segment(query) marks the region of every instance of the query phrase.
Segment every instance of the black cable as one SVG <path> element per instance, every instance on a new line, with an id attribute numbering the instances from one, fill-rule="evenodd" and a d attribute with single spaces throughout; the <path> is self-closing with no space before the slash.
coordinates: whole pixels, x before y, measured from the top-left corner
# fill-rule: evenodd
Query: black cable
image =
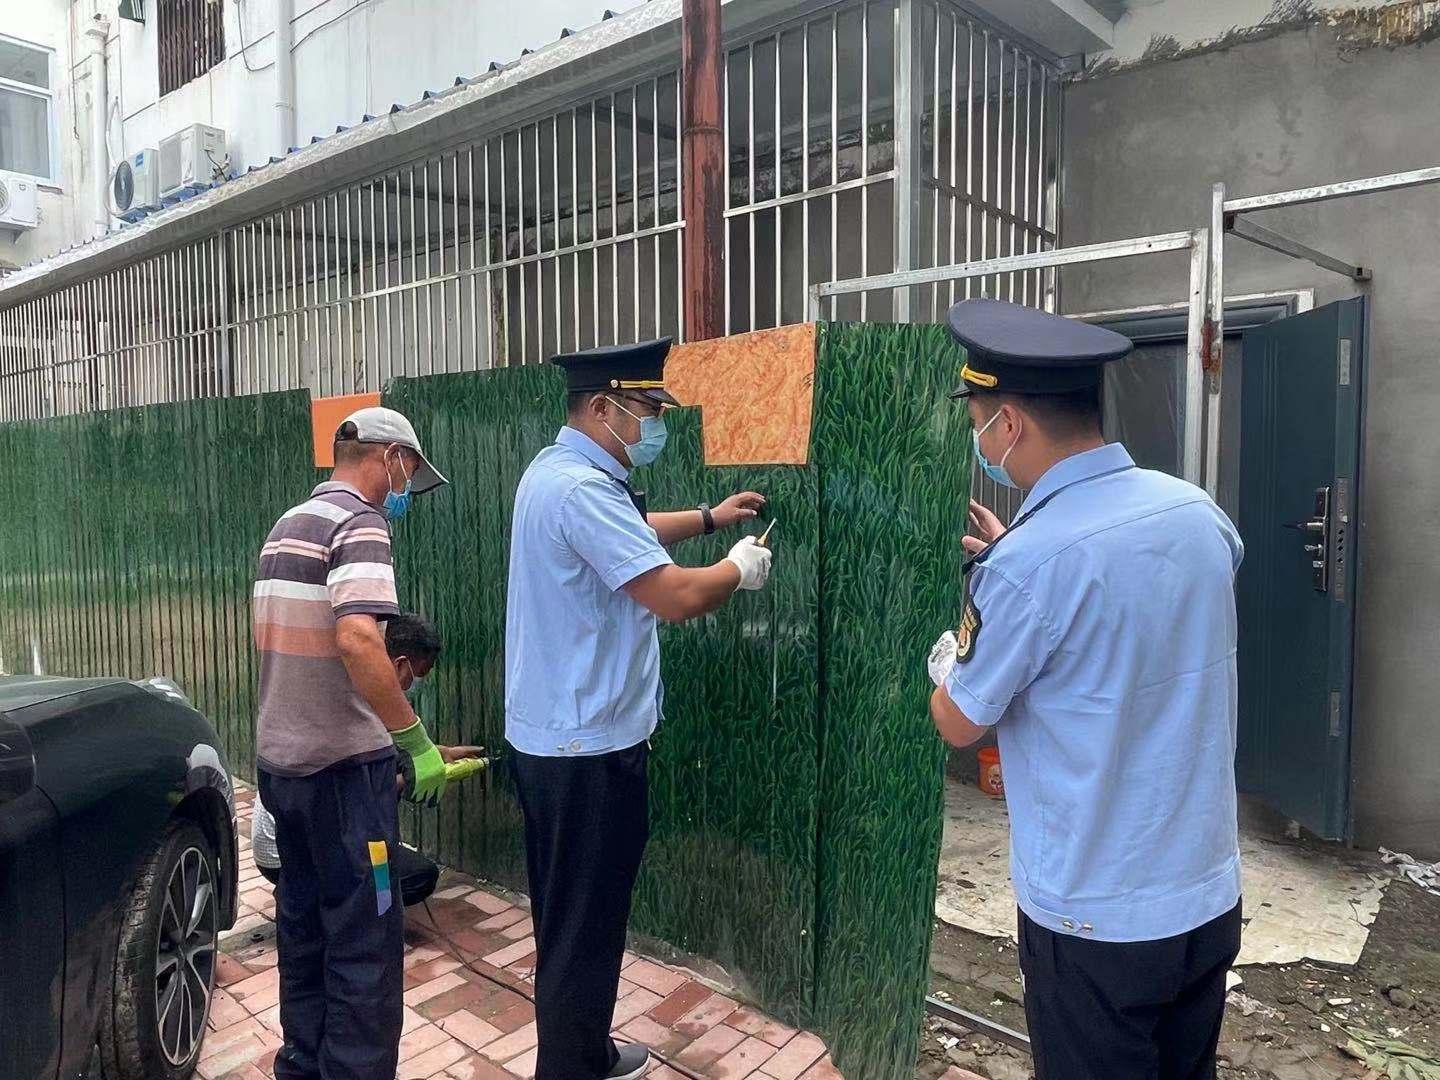
<path id="1" fill-rule="evenodd" d="M 368 0 L 356 0 L 351 6 L 306 31 L 299 39 L 295 40 L 292 46 L 292 52 L 312 36 L 324 29 L 346 17 L 365 4 Z"/>
<path id="2" fill-rule="evenodd" d="M 455 945 L 447 933 L 440 927 L 426 898 L 421 902 L 435 931 L 442 939 L 452 955 L 463 965 L 474 974 L 481 977 L 495 985 L 518 994 L 534 1005 L 535 1001 L 534 995 L 522 985 L 517 985 L 498 979 L 474 966 Z M 676 1061 L 666 1057 L 653 1048 L 647 1048 L 651 1057 L 691 1080 L 708 1080 L 701 1075 L 690 1070 Z M 631 1040 L 619 1035 L 620 1042 L 629 1044 Z M 612 1038 L 616 1037 L 616 1033 L 612 1032 Z"/>

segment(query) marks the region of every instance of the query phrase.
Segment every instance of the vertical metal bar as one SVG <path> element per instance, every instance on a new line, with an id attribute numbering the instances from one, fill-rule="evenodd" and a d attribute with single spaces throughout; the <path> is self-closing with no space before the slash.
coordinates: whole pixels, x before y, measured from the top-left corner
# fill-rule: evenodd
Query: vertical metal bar
<path id="1" fill-rule="evenodd" d="M 640 216 L 639 201 L 640 195 L 638 145 L 638 99 L 639 83 L 632 87 L 631 125 L 632 129 L 631 192 L 632 213 L 631 234 L 633 294 L 632 299 L 632 325 L 636 340 L 640 340 L 640 302 L 641 282 L 639 265 L 640 261 L 640 242 L 637 235 L 640 230 Z"/>
<path id="2" fill-rule="evenodd" d="M 1209 325 L 1208 330 L 1209 354 L 1206 358 L 1208 368 L 1207 429 L 1204 471 L 1204 486 L 1213 499 L 1217 497 L 1218 487 L 1223 364 L 1224 356 L 1224 204 L 1227 186 L 1221 181 L 1212 186 L 1212 205 L 1209 244 Z"/>
<path id="3" fill-rule="evenodd" d="M 838 13 L 831 12 L 831 88 L 830 111 L 831 128 L 830 137 L 831 188 L 830 201 L 830 278 L 832 282 L 838 280 L 838 193 L 833 189 L 838 183 L 839 134 L 838 129 Z M 830 319 L 835 320 L 837 310 L 838 296 L 831 296 Z"/>
<path id="4" fill-rule="evenodd" d="M 571 257 L 573 317 L 575 332 L 574 348 L 578 350 L 582 347 L 581 340 L 580 275 L 579 188 L 578 149 L 578 107 L 571 109 L 571 160 L 572 246 L 574 250 Z"/>
<path id="5" fill-rule="evenodd" d="M 995 74 L 995 209 L 1005 209 L 1005 37 L 995 37 L 995 48 L 999 61 L 999 70 Z M 995 218 L 995 258 L 1005 254 L 1001 247 L 1001 236 L 1005 236 L 1005 220 L 996 213 Z M 995 274 L 995 297 L 999 298 L 1001 287 L 1001 275 Z"/>
<path id="6" fill-rule="evenodd" d="M 867 1 L 861 5 L 861 72 L 860 125 L 861 149 L 860 176 L 868 179 L 870 158 L 868 109 L 870 96 L 869 85 L 870 5 Z M 868 276 L 870 271 L 868 253 L 870 185 L 864 182 L 859 192 L 861 204 L 860 231 L 860 267 L 862 276 Z M 869 291 L 861 291 L 859 298 L 860 320 L 865 321 L 868 316 Z M 899 124 L 901 98 L 895 98 L 894 123 Z M 895 201 L 897 208 L 901 197 L 897 185 Z M 835 149 L 838 156 L 838 143 Z"/>
<path id="7" fill-rule="evenodd" d="M 438 266 L 432 268 L 427 252 L 427 278 L 434 280 L 437 284 L 427 287 L 427 305 L 431 304 L 429 299 L 438 286 L 440 314 L 439 327 L 441 343 L 439 368 L 436 367 L 432 340 L 431 355 L 432 373 L 446 370 L 448 344 L 445 275 L 445 220 L 444 157 L 435 158 L 436 170 L 436 195 L 435 202 L 437 219 L 436 242 Z M 436 328 L 432 319 L 430 331 L 432 339 Z M 430 200 L 427 186 L 426 201 L 428 207 Z M 426 167 L 427 183 L 429 178 L 429 163 Z M 429 234 L 427 221 L 427 239 Z"/>
<path id="8" fill-rule="evenodd" d="M 1009 204 L 1008 208 L 1011 216 L 1008 254 L 1012 255 L 1016 254 L 1016 235 L 1015 218 L 1019 216 L 1020 212 L 1017 202 L 1017 170 L 1019 140 L 1018 135 L 1019 79 L 1020 53 L 1018 47 L 1013 50 L 1012 93 L 1012 117 L 1010 181 Z M 1012 303 L 1015 299 L 1015 272 L 1008 274 L 1008 298 Z"/>
<path id="9" fill-rule="evenodd" d="M 434 357 L 433 273 L 430 240 L 430 163 L 427 159 L 424 165 L 424 175 L 422 193 L 423 204 L 422 211 L 424 242 L 424 263 L 426 330 L 426 374 L 434 374 Z"/>
<path id="10" fill-rule="evenodd" d="M 408 335 L 417 333 L 419 324 L 419 297 L 418 293 L 419 271 L 418 258 L 419 244 L 417 230 L 415 169 L 412 164 L 409 168 L 409 186 L 408 190 L 409 216 L 410 263 L 411 273 L 408 292 L 410 297 L 410 329 L 407 334 L 402 301 L 401 324 L 401 375 L 419 374 L 419 358 L 415 340 Z M 397 207 L 398 203 L 398 184 L 397 180 Z M 414 361 L 412 370 L 411 357 Z"/>
<path id="11" fill-rule="evenodd" d="M 810 52 L 809 47 L 811 22 L 802 22 L 802 88 L 801 97 L 802 119 L 802 164 L 801 189 L 803 197 L 801 201 L 802 231 L 802 302 L 805 306 L 806 318 L 812 318 L 818 313 L 810 312 L 810 219 L 811 201 L 808 194 L 810 187 Z"/>
<path id="12" fill-rule="evenodd" d="M 774 326 L 783 325 L 783 268 L 782 261 L 783 233 L 782 206 L 779 201 L 783 193 L 782 151 L 783 143 L 782 102 L 781 94 L 782 78 L 782 32 L 777 31 L 775 37 L 774 60 L 775 79 L 774 92 L 774 175 L 773 196 L 777 201 L 773 209 L 774 221 Z"/>
<path id="13" fill-rule="evenodd" d="M 199 363 L 197 374 L 197 396 L 204 399 L 211 396 L 211 377 L 212 355 L 209 327 L 210 321 L 208 298 L 209 270 L 208 266 L 209 242 L 208 236 L 195 244 L 195 260 L 197 264 L 195 318 L 195 337 Z"/>
<path id="14" fill-rule="evenodd" d="M 536 247 L 535 280 L 537 323 L 537 362 L 543 363 L 545 359 L 545 312 L 543 248 L 543 192 L 542 163 L 540 147 L 541 135 L 540 124 L 538 120 L 534 126 L 535 153 L 534 158 L 535 176 L 534 189 L 535 193 Z"/>
<path id="15" fill-rule="evenodd" d="M 748 188 L 746 220 L 748 224 L 749 312 L 749 320 L 746 329 L 752 332 L 756 327 L 756 270 L 758 258 L 756 247 L 756 215 L 754 210 L 755 196 L 755 158 L 756 154 L 755 121 L 754 42 L 747 47 L 748 88 L 747 93 L 748 125 L 747 160 L 748 174 Z"/>
<path id="16" fill-rule="evenodd" d="M 982 32 L 982 43 L 984 52 L 982 66 L 981 161 L 981 192 L 979 260 L 984 261 L 988 256 L 989 213 L 986 208 L 989 198 L 989 99 L 990 77 L 990 32 L 985 28 Z M 985 278 L 980 278 L 981 296 L 988 296 L 988 286 Z"/>
<path id="17" fill-rule="evenodd" d="M 590 101 L 590 155 L 591 177 L 590 208 L 592 280 L 592 334 L 593 344 L 598 346 L 600 342 L 600 300 L 598 254 L 598 148 L 596 112 L 598 99 Z"/>
<path id="18" fill-rule="evenodd" d="M 1054 139 L 1052 149 L 1052 160 L 1055 165 L 1055 179 L 1050 183 L 1047 194 L 1047 218 L 1056 237 L 1055 247 L 1061 246 L 1059 232 L 1060 185 L 1063 174 L 1060 164 L 1063 133 L 1058 97 L 1059 87 L 1057 82 L 1055 88 L 1057 97 L 1054 125 Z M 1058 272 L 1055 268 L 1050 268 L 1047 278 L 1046 310 L 1053 312 L 1058 310 L 1060 282 Z"/>
<path id="19" fill-rule="evenodd" d="M 323 332 L 320 328 L 319 312 L 317 314 L 317 385 L 322 396 L 338 394 L 334 353 L 334 312 L 332 306 L 332 286 L 330 269 L 331 245 L 330 241 L 331 199 L 322 197 L 316 201 L 319 218 L 318 241 L 316 248 L 317 297 L 320 302 L 320 311 L 323 315 Z"/>
<path id="20" fill-rule="evenodd" d="M 524 174 L 525 162 L 524 127 L 516 128 L 516 144 L 517 194 L 516 198 L 517 218 L 517 272 L 519 280 L 519 307 L 518 314 L 520 341 L 520 363 L 525 365 L 529 361 L 528 344 L 528 310 L 525 260 L 528 250 Z"/>
<path id="21" fill-rule="evenodd" d="M 951 12 L 950 96 L 950 134 L 948 158 L 949 198 L 949 264 L 955 265 L 957 250 L 957 214 L 961 204 L 957 196 L 958 138 L 958 68 L 959 17 Z M 956 300 L 956 281 L 952 278 L 949 284 L 949 303 L 953 305 Z M 967 119 L 966 129 L 968 134 L 969 123 Z"/>
<path id="22" fill-rule="evenodd" d="M 1027 53 L 1026 60 L 1026 85 L 1024 177 L 1022 193 L 1023 202 L 1016 211 L 1016 215 L 1022 224 L 1020 234 L 1023 245 L 1023 253 L 1028 254 L 1030 250 L 1031 233 L 1029 228 L 1032 124 L 1033 115 L 1032 104 L 1033 72 L 1033 60 Z M 1021 275 L 1021 305 L 1028 305 L 1030 273 L 1026 272 Z"/>
<path id="23" fill-rule="evenodd" d="M 488 140 L 485 146 L 484 179 L 484 227 L 486 247 L 486 266 L 485 281 L 487 324 L 487 348 L 488 366 L 495 367 L 499 358 L 496 349 L 496 329 L 493 324 L 494 316 L 494 304 L 492 287 L 491 254 L 491 209 L 490 146 Z M 577 275 L 576 283 L 577 349 L 578 347 L 578 298 L 579 292 Z M 502 319 L 501 332 L 505 332 L 505 324 Z M 503 227 L 502 229 L 502 260 L 503 258 Z"/>
<path id="24" fill-rule="evenodd" d="M 268 317 L 272 298 L 267 295 L 268 268 L 271 261 L 268 250 L 269 242 L 266 230 L 266 223 L 263 218 L 256 222 L 256 258 L 257 280 L 255 289 L 257 321 L 256 326 L 259 337 L 262 360 L 268 371 L 267 385 L 272 390 L 280 389 L 278 381 L 278 365 L 275 360 L 269 337 L 269 322 Z M 188 371 L 182 380 L 182 386 L 188 383 Z"/>
<path id="25" fill-rule="evenodd" d="M 218 396 L 217 380 L 218 370 L 218 342 L 215 332 L 216 315 L 218 307 L 215 298 L 216 265 L 215 256 L 219 233 L 206 237 L 202 244 L 202 351 L 205 363 L 202 396 L 209 398 Z"/>
<path id="26" fill-rule="evenodd" d="M 612 323 L 611 339 L 616 344 L 619 340 L 619 277 L 618 256 L 619 252 L 618 231 L 618 200 L 617 177 L 619 160 L 618 155 L 616 112 L 616 97 L 613 91 L 610 97 L 609 126 L 610 132 L 610 206 L 611 210 L 610 261 Z M 632 182 L 638 187 L 638 180 L 632 177 Z M 632 114 L 632 126 L 636 120 Z"/>
<path id="27" fill-rule="evenodd" d="M 724 206 L 727 211 L 731 208 L 731 104 L 730 81 L 731 53 L 726 51 L 724 59 L 723 116 L 724 136 L 724 161 L 723 166 Z M 725 270 L 724 291 L 725 307 L 723 323 L 726 336 L 732 333 L 732 287 L 733 275 L 731 253 L 732 218 L 724 216 L 724 258 Z M 701 227 L 701 223 L 687 221 L 687 229 Z M 697 270 L 692 266 L 691 274 Z"/>
<path id="28" fill-rule="evenodd" d="M 467 147 L 468 220 L 470 263 L 470 274 L 468 279 L 470 302 L 470 341 L 471 355 L 474 359 L 474 366 L 478 367 L 480 352 L 478 336 L 477 297 L 477 255 L 476 246 L 474 180 L 475 176 L 474 145 Z M 466 367 L 462 354 L 460 368 L 465 371 Z"/>
<path id="29" fill-rule="evenodd" d="M 554 277 L 553 296 L 555 331 L 555 354 L 565 353 L 563 338 L 561 260 L 559 253 L 561 246 L 561 213 L 558 127 L 560 116 L 558 112 L 551 116 L 552 152 L 552 208 L 553 236 L 552 252 Z"/>
<path id="30" fill-rule="evenodd" d="M 1035 218 L 1038 230 L 1036 250 L 1044 250 L 1046 221 L 1042 204 L 1045 197 L 1046 156 L 1045 151 L 1045 109 L 1048 93 L 1049 75 L 1042 66 L 1041 79 L 1041 90 L 1038 112 L 1036 136 L 1036 156 L 1037 160 Z M 1044 307 L 1042 297 L 1045 274 L 1044 270 L 1036 270 L 1035 275 L 1036 299 L 1037 305 Z"/>
<path id="31" fill-rule="evenodd" d="M 376 211 L 376 183 L 384 184 L 382 177 L 368 183 L 370 222 L 369 247 L 370 253 L 370 289 L 372 296 L 370 304 L 371 331 L 370 336 L 372 357 L 367 357 L 367 370 L 373 372 L 374 380 L 373 384 L 378 391 L 385 386 L 380 373 L 379 292 L 380 259 L 384 256 L 384 250 L 381 246 Z"/>
<path id="32" fill-rule="evenodd" d="M 290 215 L 291 305 L 290 333 L 293 337 L 291 353 L 291 377 L 294 388 L 305 388 L 309 386 L 306 365 L 306 351 L 309 334 L 308 276 L 304 240 L 306 233 L 305 203 L 292 208 Z"/>
<path id="33" fill-rule="evenodd" d="M 935 19 L 934 28 L 933 97 L 931 126 L 932 156 L 930 178 L 933 182 L 932 207 L 931 266 L 938 266 L 940 262 L 940 210 L 941 196 L 939 184 L 941 173 L 940 166 L 942 81 L 941 76 L 941 8 L 937 2 L 934 6 Z M 931 321 L 937 319 L 941 287 L 938 282 L 931 286 Z"/>
<path id="34" fill-rule="evenodd" d="M 403 300 L 390 291 L 392 284 L 391 231 L 391 218 L 388 175 L 381 178 L 382 225 L 385 295 L 385 334 L 384 361 L 379 381 L 382 386 L 394 375 L 393 317 L 395 302 L 399 299 L 403 311 Z M 395 224 L 396 252 L 394 279 L 397 283 L 401 275 L 402 267 L 399 262 L 399 172 L 395 174 L 396 184 Z"/>
<path id="35" fill-rule="evenodd" d="M 974 259 L 973 236 L 974 154 L 974 27 L 967 20 L 967 81 L 966 148 L 965 257 L 966 263 Z M 972 297 L 972 278 L 966 278 L 964 283 L 965 299 Z"/>
<path id="36" fill-rule="evenodd" d="M 1200 485 L 1205 479 L 1202 475 L 1202 413 L 1204 401 L 1204 352 L 1203 329 L 1206 307 L 1206 276 L 1210 255 L 1209 228 L 1201 228 L 1194 232 L 1190 255 L 1190 267 L 1183 424 L 1183 454 L 1182 477 L 1190 483 Z"/>
<path id="37" fill-rule="evenodd" d="M 919 0 L 897 0 L 895 23 L 895 137 L 895 270 L 914 269 L 919 248 L 920 202 L 924 167 L 921 138 L 923 122 L 923 74 L 919 23 L 915 8 Z M 911 321 L 912 288 L 897 290 L 894 316 L 899 323 Z"/>
<path id="38" fill-rule="evenodd" d="M 676 303 L 677 313 L 676 340 L 683 343 L 686 339 L 687 301 L 684 267 L 685 238 L 684 225 L 685 212 L 683 122 L 685 81 L 680 71 L 676 71 L 675 150 L 676 182 L 675 223 L 680 226 L 675 233 L 676 277 Z"/>
<path id="39" fill-rule="evenodd" d="M 453 211 L 451 217 L 451 225 L 453 232 L 453 247 L 452 274 L 454 278 L 454 310 L 457 354 L 455 370 L 459 371 L 462 363 L 461 348 L 461 310 L 460 243 L 458 162 L 459 150 L 451 152 L 451 159 Z M 448 327 L 450 316 L 448 297 L 451 291 L 448 282 L 442 285 L 442 298 L 445 309 L 445 336 L 442 340 L 444 354 L 444 370 L 451 371 L 448 341 Z"/>
<path id="40" fill-rule="evenodd" d="M 659 132 L 660 122 L 658 89 L 659 75 L 652 82 L 652 109 L 651 118 L 652 140 L 652 227 L 658 230 L 660 223 L 660 178 L 659 155 Z M 651 237 L 654 277 L 653 282 L 654 316 L 653 338 L 660 338 L 661 300 L 660 278 L 661 274 L 660 235 L 657 231 Z M 635 332 L 637 340 L 640 335 L 637 321 Z"/>
<path id="41" fill-rule="evenodd" d="M 502 332 L 504 343 L 503 352 L 506 365 L 510 363 L 509 347 L 510 333 L 509 279 L 508 210 L 506 172 L 506 134 L 502 132 L 499 139 L 500 205 L 500 241 L 499 262 L 501 266 L 501 296 L 504 321 Z M 520 362 L 524 362 L 523 347 Z"/>

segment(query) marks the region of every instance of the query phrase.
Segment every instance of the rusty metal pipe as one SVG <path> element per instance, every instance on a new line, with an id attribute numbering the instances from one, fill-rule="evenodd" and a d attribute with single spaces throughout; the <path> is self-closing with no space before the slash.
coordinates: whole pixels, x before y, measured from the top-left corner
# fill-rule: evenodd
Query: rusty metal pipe
<path id="1" fill-rule="evenodd" d="M 722 129 L 722 84 L 724 56 L 721 29 L 720 0 L 684 0 L 682 11 L 683 132 L 682 136 L 685 294 L 684 298 L 685 340 L 692 341 L 718 337 L 724 333 L 725 262 L 724 257 L 726 150 Z"/>

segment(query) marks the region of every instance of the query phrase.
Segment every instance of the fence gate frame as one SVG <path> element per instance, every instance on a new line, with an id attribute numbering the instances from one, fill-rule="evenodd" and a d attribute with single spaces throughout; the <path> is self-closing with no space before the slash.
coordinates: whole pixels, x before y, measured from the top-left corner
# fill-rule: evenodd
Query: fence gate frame
<path id="1" fill-rule="evenodd" d="M 1029 271 L 1047 270 L 1178 251 L 1189 252 L 1189 284 L 1187 310 L 1186 358 L 1182 418 L 1182 477 L 1191 483 L 1203 484 L 1213 496 L 1219 473 L 1209 466 L 1215 451 L 1213 436 L 1207 455 L 1203 422 L 1205 382 L 1207 289 L 1210 276 L 1211 229 L 1202 228 L 991 259 L 814 284 L 810 289 L 809 316 L 814 321 L 824 317 L 825 302 L 843 295 L 882 290 L 912 291 L 916 287 Z M 1054 293 L 1046 297 L 1045 310 L 1054 310 Z"/>

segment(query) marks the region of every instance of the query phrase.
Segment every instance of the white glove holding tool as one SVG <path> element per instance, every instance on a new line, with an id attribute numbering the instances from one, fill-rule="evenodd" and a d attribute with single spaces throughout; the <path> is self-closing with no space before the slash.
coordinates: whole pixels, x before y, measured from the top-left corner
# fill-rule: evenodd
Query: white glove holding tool
<path id="1" fill-rule="evenodd" d="M 958 642 L 953 631 L 947 630 L 933 645 L 928 658 L 929 675 L 933 684 L 938 687 L 944 684 L 956 662 L 958 649 Z"/>
<path id="2" fill-rule="evenodd" d="M 768 547 L 761 546 L 755 536 L 745 536 L 732 547 L 726 558 L 739 568 L 741 578 L 738 586 L 740 590 L 759 590 L 766 584 L 770 572 L 773 553 Z"/>

